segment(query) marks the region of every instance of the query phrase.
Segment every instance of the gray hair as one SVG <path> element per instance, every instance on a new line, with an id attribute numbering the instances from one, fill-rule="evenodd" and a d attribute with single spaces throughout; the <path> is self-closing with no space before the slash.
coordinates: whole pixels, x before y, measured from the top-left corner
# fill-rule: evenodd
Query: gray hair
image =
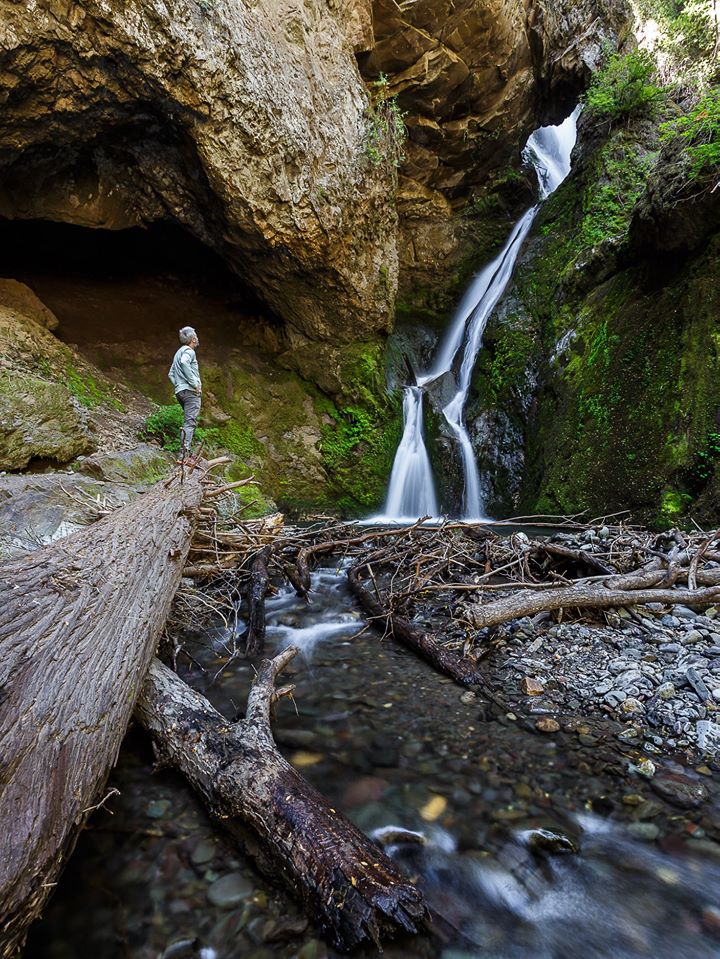
<path id="1" fill-rule="evenodd" d="M 179 335 L 180 343 L 184 345 L 188 344 L 194 337 L 197 337 L 196 331 L 191 326 L 186 326 L 179 330 Z"/>

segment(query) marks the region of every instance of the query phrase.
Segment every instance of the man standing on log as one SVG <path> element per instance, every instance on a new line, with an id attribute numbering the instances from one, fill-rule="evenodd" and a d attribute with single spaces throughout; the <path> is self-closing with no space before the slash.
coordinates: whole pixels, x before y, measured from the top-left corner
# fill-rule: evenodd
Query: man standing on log
<path id="1" fill-rule="evenodd" d="M 199 344 L 199 339 L 193 327 L 187 326 L 179 331 L 180 346 L 173 359 L 168 375 L 175 389 L 175 394 L 184 411 L 184 422 L 181 430 L 182 458 L 190 453 L 191 446 L 201 407 L 202 385 L 195 351 Z"/>

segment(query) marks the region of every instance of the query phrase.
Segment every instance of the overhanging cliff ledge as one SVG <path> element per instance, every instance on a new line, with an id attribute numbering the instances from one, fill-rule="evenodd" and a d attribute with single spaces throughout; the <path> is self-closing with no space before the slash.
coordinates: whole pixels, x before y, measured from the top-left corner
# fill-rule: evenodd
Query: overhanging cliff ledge
<path id="1" fill-rule="evenodd" d="M 213 0 L 179 0 L 171 10 L 159 0 L 121 4 L 95 0 L 81 4 L 49 0 L 29 6 L 0 0 L 0 75 L 4 101 L 0 121 L 0 215 L 10 219 L 42 218 L 91 227 L 118 229 L 169 221 L 178 224 L 220 254 L 284 322 L 288 345 L 302 368 L 303 343 L 321 341 L 350 342 L 385 332 L 392 324 L 399 252 L 407 283 L 434 270 L 442 286 L 467 252 L 467 221 L 457 216 L 499 169 L 518 163 L 518 144 L 534 123 L 566 105 L 580 87 L 604 36 L 616 42 L 627 20 L 624 3 L 600 20 L 592 4 L 526 5 L 516 0 L 467 0 L 452 7 L 432 0 L 401 7 L 389 0 L 325 5 L 268 0 L 255 4 Z M 377 122 L 356 58 L 368 82 L 385 72 L 405 114 L 409 135 L 399 179 L 399 243 L 393 159 L 370 151 Z"/>

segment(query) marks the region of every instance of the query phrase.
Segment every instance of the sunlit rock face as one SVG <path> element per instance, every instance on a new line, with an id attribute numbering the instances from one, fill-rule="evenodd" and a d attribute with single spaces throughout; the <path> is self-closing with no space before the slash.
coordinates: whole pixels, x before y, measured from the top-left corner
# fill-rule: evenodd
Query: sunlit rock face
<path id="1" fill-rule="evenodd" d="M 317 382 L 314 345 L 322 342 L 326 351 L 385 332 L 392 323 L 399 249 L 406 279 L 442 286 L 471 248 L 477 252 L 478 229 L 469 229 L 466 211 L 491 191 L 499 172 L 518 166 L 519 148 L 532 127 L 570 104 L 605 36 L 615 42 L 627 15 L 624 0 L 598 8 L 588 0 L 553 4 L 529 0 L 426 0 L 398 5 L 392 0 L 178 0 L 35 0 L 29 3 L 0 0 L 0 215 L 12 219 L 40 218 L 111 230 L 162 222 L 178 224 L 219 253 L 280 319 L 285 359 Z M 385 72 L 405 114 L 408 133 L 396 204 L 392 163 L 373 161 L 371 142 L 374 122 L 358 62 L 367 81 Z M 508 213 L 529 197 L 528 189 L 513 182 L 503 188 Z"/>
<path id="2" fill-rule="evenodd" d="M 389 326 L 397 271 L 395 245 L 396 222 L 389 170 L 367 158 L 368 98 L 353 53 L 371 42 L 370 8 L 357 2 L 332 9 L 308 0 L 175 0 L 171 5 L 159 0 L 41 0 L 29 4 L 0 0 L 0 215 L 10 218 L 42 218 L 116 230 L 158 221 L 175 221 L 221 254 L 284 322 L 289 341 L 357 339 Z"/>
<path id="3" fill-rule="evenodd" d="M 529 203 L 529 190 L 522 182 L 506 183 L 506 171 L 519 168 L 521 148 L 533 128 L 545 122 L 557 122 L 570 111 L 600 57 L 603 41 L 614 46 L 624 38 L 632 14 L 625 0 L 599 6 L 590 0 L 550 2 L 546 0 L 421 0 L 413 3 L 373 0 L 375 46 L 359 58 L 364 77 L 371 81 L 383 73 L 404 112 L 408 135 L 399 186 L 401 286 L 445 283 L 478 239 L 472 222 L 463 216 L 470 209 L 470 218 L 482 212 L 482 200 L 499 188 L 511 218 L 514 192 L 521 207 Z M 483 212 L 497 211 L 497 201 Z"/>

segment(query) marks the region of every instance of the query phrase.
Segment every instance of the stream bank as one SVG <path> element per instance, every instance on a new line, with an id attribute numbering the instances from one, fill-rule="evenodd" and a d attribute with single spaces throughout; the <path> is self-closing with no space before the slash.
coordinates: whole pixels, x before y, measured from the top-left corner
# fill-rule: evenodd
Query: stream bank
<path id="1" fill-rule="evenodd" d="M 331 566 L 314 572 L 312 602 L 308 607 L 284 587 L 267 603 L 269 653 L 292 642 L 303 652 L 290 669 L 297 693 L 279 707 L 275 735 L 286 756 L 336 805 L 366 832 L 397 825 L 424 834 L 426 845 L 405 844 L 389 849 L 423 888 L 430 903 L 445 920 L 445 940 L 422 937 L 387 946 L 384 956 L 456 959 L 478 955 L 507 959 L 559 959 L 579 953 L 598 959 L 642 957 L 707 959 L 720 949 L 717 892 L 720 887 L 720 812 L 714 762 L 688 764 L 688 755 L 652 754 L 625 730 L 636 725 L 578 696 L 582 675 L 564 655 L 563 638 L 591 633 L 596 643 L 615 642 L 613 654 L 629 656 L 636 639 L 634 622 L 615 630 L 568 624 L 529 630 L 523 621 L 498 641 L 482 669 L 502 708 L 481 689 L 464 691 L 388 640 L 367 632 L 346 591 L 343 572 Z M 252 959 L 334 957 L 283 893 L 259 879 L 251 863 L 229 845 L 182 782 L 168 771 L 149 776 L 152 759 L 143 736 L 132 734 L 110 784 L 120 790 L 88 828 L 43 922 L 32 932 L 28 959 L 201 956 Z M 183 640 L 194 662 L 181 657 L 183 675 L 229 717 L 242 710 L 254 667 L 241 659 L 228 663 L 226 633 L 222 629 Z M 524 695 L 518 672 L 508 673 L 514 655 L 523 652 L 525 664 L 546 658 L 553 673 L 545 698 Z M 650 779 L 640 771 L 641 752 L 657 767 Z M 556 653 L 570 682 L 559 682 Z M 542 650 L 527 651 L 543 637 Z"/>

